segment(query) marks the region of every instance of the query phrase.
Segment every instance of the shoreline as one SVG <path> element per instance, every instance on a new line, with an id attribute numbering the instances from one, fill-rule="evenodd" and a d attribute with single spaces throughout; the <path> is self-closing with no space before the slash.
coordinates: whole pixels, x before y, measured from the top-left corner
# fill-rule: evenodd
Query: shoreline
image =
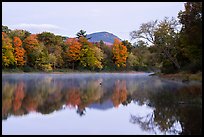
<path id="1" fill-rule="evenodd" d="M 156 74 L 152 76 L 158 76 L 160 78 L 170 80 L 182 82 L 186 82 L 195 81 L 202 82 L 202 72 L 198 72 L 194 74 L 189 73 L 179 72 L 180 73 L 170 74 Z"/>
<path id="2" fill-rule="evenodd" d="M 139 74 L 150 73 L 150 75 L 154 72 L 149 72 L 135 71 L 128 71 L 130 72 L 126 71 L 122 72 L 121 71 L 117 72 L 113 71 L 115 72 L 94 72 L 84 71 L 74 72 L 76 71 L 70 72 L 45 72 L 41 71 L 43 72 L 2 72 L 2 74 L 79 74 L 84 73 L 89 74 L 93 73 L 91 74 L 101 74 L 105 73 L 116 74 L 121 74 L 119 73 L 124 74 L 124 73 L 129 74 Z"/>

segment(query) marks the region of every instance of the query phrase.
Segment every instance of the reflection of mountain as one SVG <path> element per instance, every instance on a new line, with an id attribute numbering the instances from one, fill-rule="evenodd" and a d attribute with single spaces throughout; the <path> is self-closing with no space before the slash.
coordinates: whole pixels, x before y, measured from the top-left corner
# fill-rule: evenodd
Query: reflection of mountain
<path id="1" fill-rule="evenodd" d="M 102 110 L 106 110 L 114 107 L 113 104 L 111 100 L 106 101 L 101 103 L 94 103 L 88 106 L 88 108 L 90 108 Z"/>

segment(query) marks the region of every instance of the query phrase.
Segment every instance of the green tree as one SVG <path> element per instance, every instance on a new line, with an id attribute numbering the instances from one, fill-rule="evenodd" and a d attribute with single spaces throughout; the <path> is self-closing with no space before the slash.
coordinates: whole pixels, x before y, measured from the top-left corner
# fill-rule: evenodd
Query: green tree
<path id="1" fill-rule="evenodd" d="M 133 47 L 131 43 L 127 40 L 123 40 L 122 43 L 123 45 L 127 47 L 127 51 L 130 52 Z"/>
<path id="2" fill-rule="evenodd" d="M 138 57 L 136 56 L 131 52 L 132 53 L 128 54 L 127 61 L 127 68 L 131 68 L 131 69 L 135 67 L 135 66 L 139 66 L 139 64 Z"/>
<path id="3" fill-rule="evenodd" d="M 202 2 L 188 2 L 186 3 L 185 4 L 185 9 L 184 11 L 180 11 L 178 15 L 179 20 L 182 25 L 180 40 L 181 40 L 180 48 L 184 54 L 182 55 L 186 57 L 190 60 L 190 63 L 188 62 L 185 64 L 190 67 L 191 70 L 194 71 L 202 70 Z M 190 64 L 192 67 L 189 66 Z"/>
<path id="4" fill-rule="evenodd" d="M 155 36 L 155 40 L 154 44 L 156 45 L 159 50 L 160 54 L 161 54 L 166 58 L 178 69 L 180 69 L 180 65 L 176 57 L 178 52 L 177 44 L 178 38 L 179 30 L 177 30 L 178 22 L 173 18 L 169 20 L 170 19 L 166 18 L 164 20 L 160 22 L 160 23 L 156 29 L 154 34 Z"/>
<path id="5" fill-rule="evenodd" d="M 5 32 L 6 34 L 10 34 L 11 30 L 11 28 L 10 30 L 7 26 L 3 26 L 2 24 L 2 32 Z"/>
<path id="6" fill-rule="evenodd" d="M 163 20 L 159 22 L 157 21 L 158 20 L 145 23 L 143 23 L 140 27 L 140 29 L 136 31 L 132 31 L 130 34 L 132 39 L 136 39 L 138 41 L 142 41 L 150 46 L 155 46 L 156 48 L 155 52 L 160 56 L 158 56 L 156 57 L 162 58 L 163 61 L 167 61 L 168 60 L 173 67 L 175 71 L 175 69 L 179 70 L 181 66 L 180 65 L 177 59 L 177 56 L 179 52 L 179 50 L 177 46 L 179 39 L 179 24 L 176 19 L 172 18 L 170 19 L 166 17 Z"/>
<path id="7" fill-rule="evenodd" d="M 143 41 L 139 41 L 135 43 L 134 44 L 133 48 L 134 47 L 131 51 L 133 55 L 134 55 L 137 62 L 138 63 L 134 65 L 133 68 L 137 70 L 147 70 L 147 69 L 152 67 L 150 63 L 149 63 L 151 59 L 151 57 L 150 59 L 151 54 L 146 44 L 146 43 L 143 42 Z M 128 60 L 130 61 L 129 58 Z"/>
<path id="8" fill-rule="evenodd" d="M 112 61 L 113 56 L 112 47 L 107 45 L 101 40 L 99 44 L 101 46 L 99 46 L 103 53 L 103 63 L 104 67 L 103 68 L 107 70 L 111 70 L 114 69 L 115 66 L 113 60 Z"/>
<path id="9" fill-rule="evenodd" d="M 87 36 L 86 31 L 82 30 L 80 30 L 76 35 L 78 39 L 81 37 L 85 37 L 85 38 L 89 39 L 91 38 L 87 38 Z"/>

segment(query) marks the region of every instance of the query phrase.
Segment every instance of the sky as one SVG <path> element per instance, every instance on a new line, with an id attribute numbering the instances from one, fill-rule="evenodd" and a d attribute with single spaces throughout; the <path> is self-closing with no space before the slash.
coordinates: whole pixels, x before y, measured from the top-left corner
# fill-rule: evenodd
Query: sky
<path id="1" fill-rule="evenodd" d="M 129 40 L 130 42 L 130 37 L 129 33 L 134 30 L 138 30 L 140 25 L 144 23 L 158 19 L 161 20 L 165 17 L 173 17 L 177 18 L 178 13 L 180 10 L 184 10 L 184 2 L 2 2 L 2 25 L 8 26 L 11 29 L 23 29 L 28 31 L 32 33 L 39 33 L 45 31 L 51 32 L 57 35 L 59 35 L 71 37 L 75 37 L 77 32 L 82 29 L 82 30 L 86 30 L 87 34 L 104 31 L 112 33 L 117 36 L 123 40 Z"/>

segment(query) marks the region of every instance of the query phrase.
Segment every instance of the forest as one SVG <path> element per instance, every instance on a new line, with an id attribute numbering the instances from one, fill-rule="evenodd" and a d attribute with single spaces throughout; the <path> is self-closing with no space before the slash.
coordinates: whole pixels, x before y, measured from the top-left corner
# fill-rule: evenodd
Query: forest
<path id="1" fill-rule="evenodd" d="M 19 70 L 23 72 L 32 72 L 37 71 L 50 72 L 61 71 L 65 72 L 70 70 L 77 71 L 111 72 L 118 71 L 150 71 L 166 73 L 176 73 L 186 71 L 184 72 L 193 73 L 202 72 L 202 2 L 185 2 L 185 10 L 178 13 L 177 19 L 168 17 L 164 17 L 164 19 L 151 21 L 141 24 L 138 30 L 134 30 L 130 32 L 131 40 L 137 41 L 133 44 L 127 40 L 120 41 L 116 38 L 112 46 L 108 46 L 102 41 L 93 43 L 89 42 L 89 38 L 87 38 L 86 31 L 82 30 L 79 31 L 74 38 L 68 38 L 54 34 L 50 32 L 44 32 L 37 34 L 32 34 L 26 30 L 12 30 L 7 27 L 2 25 L 2 67 L 3 71 L 15 70 Z"/>

